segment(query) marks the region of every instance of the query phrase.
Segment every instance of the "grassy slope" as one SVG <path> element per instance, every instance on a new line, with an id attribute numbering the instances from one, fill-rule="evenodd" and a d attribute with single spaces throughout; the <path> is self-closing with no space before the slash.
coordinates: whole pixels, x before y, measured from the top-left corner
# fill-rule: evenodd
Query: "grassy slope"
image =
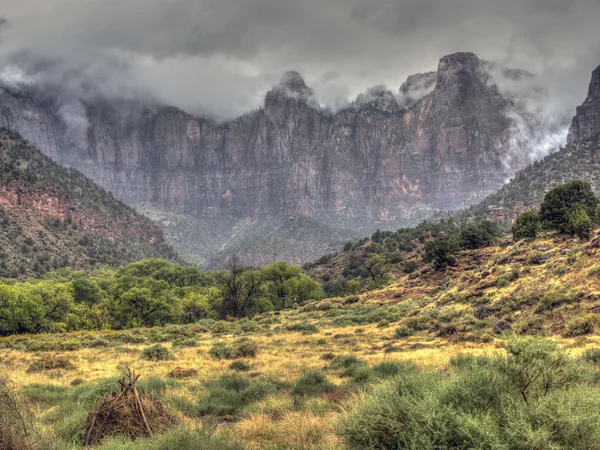
<path id="1" fill-rule="evenodd" d="M 251 366 L 247 376 L 256 381 L 274 379 L 284 383 L 282 388 L 240 408 L 233 414 L 215 419 L 229 425 L 218 428 L 217 434 L 232 435 L 250 448 L 332 449 L 343 448 L 335 426 L 345 406 L 356 400 L 349 392 L 357 390 L 350 379 L 324 359 L 325 354 L 352 355 L 370 366 L 386 361 L 414 361 L 422 365 L 442 366 L 452 357 L 462 352 L 491 353 L 503 348 L 506 338 L 512 335 L 542 335 L 554 339 L 575 355 L 600 345 L 595 311 L 600 305 L 600 249 L 586 249 L 587 244 L 571 238 L 546 235 L 533 242 L 510 243 L 507 239 L 496 246 L 461 253 L 458 266 L 440 273 L 422 265 L 420 271 L 410 274 L 397 273 L 393 282 L 384 289 L 367 293 L 359 297 L 326 299 L 295 310 L 266 314 L 251 321 L 198 325 L 118 332 L 84 332 L 73 334 L 11 337 L 0 339 L 0 370 L 8 372 L 34 406 L 35 422 L 64 449 L 64 423 L 76 422 L 73 411 L 65 411 L 61 398 L 74 391 L 73 384 L 92 385 L 99 379 L 117 378 L 128 365 L 137 368 L 145 378 L 167 380 L 160 396 L 190 427 L 202 423 L 195 405 L 210 389 L 210 384 L 223 375 L 233 375 L 229 360 L 217 360 L 208 353 L 215 342 L 231 343 L 242 335 L 258 342 L 258 356 L 244 359 Z M 332 392 L 297 403 L 292 394 L 292 387 L 307 369 L 321 370 L 334 385 Z M 29 373 L 26 368 L 41 354 L 57 352 L 69 357 L 76 368 Z M 141 350 L 157 339 L 174 352 L 174 360 L 154 362 L 142 360 Z M 197 370 L 197 375 L 170 382 L 169 372 L 177 367 Z M 475 311 L 483 305 L 491 307 L 491 315 L 482 319 L 475 317 Z M 498 333 L 494 329 L 503 319 L 512 329 Z M 397 337 L 396 328 L 409 332 L 409 337 Z M 591 331 L 581 327 L 580 321 L 592 323 Z M 184 348 L 176 344 L 182 339 L 191 339 Z M 306 322 L 317 327 L 311 331 Z M 577 336 L 583 330 L 588 334 Z"/>

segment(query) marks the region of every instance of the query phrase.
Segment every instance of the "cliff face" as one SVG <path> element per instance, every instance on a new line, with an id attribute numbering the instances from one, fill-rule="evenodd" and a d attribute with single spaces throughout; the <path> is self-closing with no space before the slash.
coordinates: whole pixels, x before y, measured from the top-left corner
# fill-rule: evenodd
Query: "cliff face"
<path id="1" fill-rule="evenodd" d="M 333 114 L 319 108 L 300 74 L 290 71 L 266 96 L 263 108 L 221 125 L 174 108 L 128 102 L 81 101 L 82 118 L 72 124 L 52 101 L 26 94 L 0 92 L 0 126 L 16 129 L 49 156 L 66 165 L 75 167 L 128 204 L 152 203 L 165 209 L 199 218 L 226 216 L 252 218 L 303 215 L 319 219 L 398 224 L 422 218 L 433 209 L 455 210 L 470 205 L 496 191 L 522 164 L 510 142 L 511 114 L 516 114 L 513 105 L 500 94 L 483 61 L 473 54 L 461 53 L 441 58 L 437 72 L 410 77 L 401 89 L 399 102 L 389 91 L 374 92 L 373 98 Z"/>
<path id="2" fill-rule="evenodd" d="M 582 105 L 578 107 L 570 129 L 568 139 L 569 143 L 579 142 L 597 135 L 600 131 L 600 65 L 594 71 L 592 75 L 587 98 Z"/>

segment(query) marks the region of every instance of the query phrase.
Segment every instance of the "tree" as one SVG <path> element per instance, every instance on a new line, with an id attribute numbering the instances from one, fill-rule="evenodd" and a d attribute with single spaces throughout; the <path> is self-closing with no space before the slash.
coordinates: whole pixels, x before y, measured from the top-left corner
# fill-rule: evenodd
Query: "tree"
<path id="1" fill-rule="evenodd" d="M 323 295 L 319 284 L 306 275 L 299 266 L 289 264 L 284 261 L 279 261 L 263 268 L 262 272 L 269 299 L 276 309 L 280 309 L 291 306 L 294 304 L 302 304 L 309 300 L 318 299 Z"/>
<path id="2" fill-rule="evenodd" d="M 582 240 L 589 240 L 593 229 L 592 222 L 586 211 L 584 207 L 580 205 L 575 205 L 570 214 L 569 217 L 568 227 L 569 231 L 577 236 Z"/>
<path id="3" fill-rule="evenodd" d="M 493 242 L 494 236 L 492 233 L 495 232 L 493 228 L 487 224 L 481 224 L 476 226 L 472 225 L 467 226 L 461 230 L 460 235 L 461 246 L 466 249 L 477 249 L 485 247 L 489 245 Z"/>
<path id="4" fill-rule="evenodd" d="M 538 212 L 534 210 L 530 210 L 522 213 L 518 216 L 516 221 L 512 228 L 513 238 L 516 241 L 522 239 L 535 239 L 540 228 L 540 218 Z"/>
<path id="5" fill-rule="evenodd" d="M 433 262 L 436 270 L 440 270 L 444 269 L 449 265 L 454 265 L 456 262 L 456 254 L 460 249 L 459 241 L 453 234 L 448 236 L 439 237 L 425 243 L 425 254 L 424 258 L 425 262 Z"/>
<path id="6" fill-rule="evenodd" d="M 365 265 L 365 268 L 372 281 L 380 281 L 385 275 L 387 271 L 386 261 L 385 257 L 381 254 L 376 254 L 369 259 Z"/>
<path id="7" fill-rule="evenodd" d="M 217 275 L 217 279 L 220 285 L 223 299 L 221 305 L 221 309 L 220 314 L 223 319 L 229 316 L 240 318 L 249 315 L 257 304 L 259 300 L 263 295 L 263 285 L 264 277 L 261 271 L 242 266 L 237 255 L 233 255 L 230 259 L 228 265 L 228 270 L 221 272 Z"/>
<path id="8" fill-rule="evenodd" d="M 176 300 L 165 293 L 157 294 L 157 292 L 149 287 L 133 287 L 123 294 L 118 300 L 115 317 L 120 322 L 121 326 L 152 326 L 167 322 L 170 317 L 172 308 Z"/>
<path id="9" fill-rule="evenodd" d="M 570 232 L 569 225 L 569 221 L 572 210 L 576 205 L 580 205 L 585 211 L 592 222 L 597 222 L 596 211 L 597 207 L 600 202 L 593 192 L 589 183 L 577 180 L 556 187 L 547 193 L 540 207 L 540 219 L 544 228 L 561 232 Z"/>

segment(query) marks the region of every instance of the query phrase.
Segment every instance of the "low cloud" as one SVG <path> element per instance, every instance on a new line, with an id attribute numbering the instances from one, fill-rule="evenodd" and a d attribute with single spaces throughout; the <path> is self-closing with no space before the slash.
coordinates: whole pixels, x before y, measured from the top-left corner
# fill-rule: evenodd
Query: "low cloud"
<path id="1" fill-rule="evenodd" d="M 4 23 L 0 18 L 0 82 L 7 86 L 18 86 L 33 80 L 78 97 L 100 94 L 123 98 L 145 98 L 175 105 L 195 113 L 227 119 L 261 106 L 265 92 L 279 80 L 284 72 L 292 68 L 298 69 L 313 89 L 319 102 L 335 109 L 350 102 L 368 86 L 386 85 L 395 94 L 407 75 L 434 70 L 440 57 L 458 51 L 472 51 L 487 59 L 535 73 L 551 94 L 550 106 L 569 116 L 583 100 L 591 72 L 600 62 L 600 42 L 597 26 L 600 4 L 595 0 L 574 0 L 570 2 L 547 0 L 305 0 L 94 0 L 4 0 L 3 8 Z"/>

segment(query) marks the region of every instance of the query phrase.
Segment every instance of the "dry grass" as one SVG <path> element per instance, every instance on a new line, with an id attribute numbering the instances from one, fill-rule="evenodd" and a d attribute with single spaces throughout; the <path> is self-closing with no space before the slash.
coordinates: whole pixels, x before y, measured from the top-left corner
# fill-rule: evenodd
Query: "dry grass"
<path id="1" fill-rule="evenodd" d="M 561 332 L 572 315 L 600 306 L 600 255 L 592 252 L 586 255 L 580 242 L 546 236 L 533 243 L 521 243 L 463 253 L 459 268 L 440 273 L 431 271 L 413 279 L 403 274 L 384 289 L 362 295 L 360 303 L 343 307 L 360 316 L 362 307 L 420 302 L 425 295 L 429 300 L 416 313 L 435 309 L 471 318 L 479 300 L 464 300 L 468 295 L 483 287 L 485 302 L 497 309 L 523 295 L 538 298 L 535 304 L 524 304 L 506 313 L 499 313 L 493 320 L 506 316 L 516 324 L 535 317 L 543 317 L 547 333 L 575 356 L 589 349 L 600 347 L 600 336 L 593 334 L 576 338 L 563 338 Z M 395 329 L 404 319 L 380 326 L 376 323 L 344 326 L 331 326 L 332 316 L 318 309 L 313 311 L 287 311 L 272 317 L 277 319 L 270 329 L 248 334 L 258 346 L 256 357 L 244 361 L 250 364 L 249 379 L 273 379 L 293 385 L 306 370 L 326 370 L 331 363 L 322 358 L 323 354 L 345 355 L 352 354 L 370 366 L 386 361 L 409 361 L 421 365 L 442 367 L 453 357 L 461 353 L 486 354 L 503 351 L 504 337 L 496 336 L 487 343 L 482 340 L 466 341 L 439 338 L 426 331 L 418 331 L 414 336 L 398 339 L 394 337 Z M 230 346 L 240 334 L 214 335 L 204 333 L 197 336 L 198 346 L 171 348 L 171 344 L 164 343 L 174 354 L 174 360 L 150 361 L 142 359 L 142 350 L 149 344 L 130 344 L 113 347 L 87 348 L 63 353 L 72 364 L 71 368 L 51 368 L 41 371 L 28 371 L 28 367 L 40 359 L 40 355 L 16 349 L 0 349 L 0 372 L 9 373 L 18 388 L 36 384 L 69 387 L 76 382 L 91 383 L 99 379 L 120 377 L 126 367 L 133 367 L 147 378 L 169 379 L 175 377 L 181 388 L 168 387 L 164 396 L 193 404 L 207 388 L 207 383 L 234 372 L 229 367 L 232 360 L 217 360 L 208 352 L 217 341 Z M 234 421 L 222 421 L 217 433 L 230 433 L 254 450 L 274 445 L 292 449 L 334 449 L 342 447 L 335 428 L 341 410 L 348 397 L 341 399 L 342 405 L 324 396 L 311 399 L 300 405 L 296 404 L 288 389 L 270 395 L 242 408 Z M 537 311 L 540 299 L 549 292 L 557 292 L 576 300 L 543 315 Z M 317 325 L 318 332 L 308 334 L 286 330 L 287 325 L 307 320 Z M 543 264 L 527 264 L 528 255 L 540 248 L 553 256 Z M 349 380 L 336 371 L 328 370 L 327 378 L 342 389 Z M 184 422 L 192 426 L 199 426 L 203 419 L 177 410 Z M 37 417 L 47 418 L 51 407 L 33 404 Z M 517 269 L 520 277 L 507 283 L 501 282 Z M 45 425 L 47 433 L 53 437 L 53 426 Z M 491 272 L 484 280 L 481 275 L 484 270 Z M 395 352 L 387 351 L 392 344 Z"/>

